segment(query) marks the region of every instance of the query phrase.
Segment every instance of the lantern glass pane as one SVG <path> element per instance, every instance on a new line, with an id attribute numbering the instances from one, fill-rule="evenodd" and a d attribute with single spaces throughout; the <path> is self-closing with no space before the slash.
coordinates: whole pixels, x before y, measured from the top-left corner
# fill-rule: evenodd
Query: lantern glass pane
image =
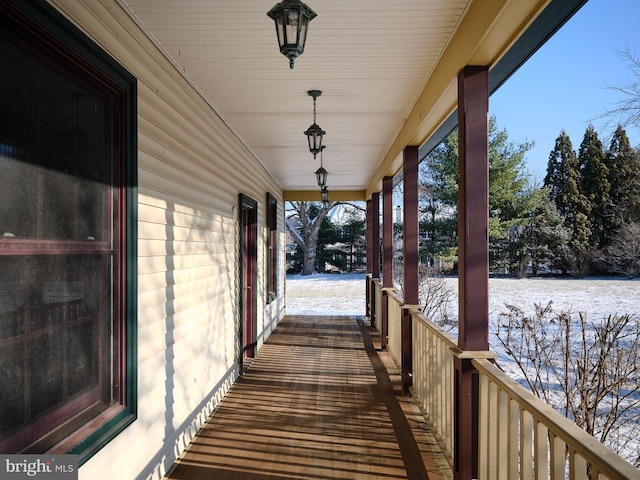
<path id="1" fill-rule="evenodd" d="M 283 21 L 283 17 L 278 16 L 275 20 L 279 45 L 281 47 L 283 46 L 285 41 L 284 34 Z"/>
<path id="2" fill-rule="evenodd" d="M 323 168 L 321 168 L 316 171 L 317 182 L 320 187 L 324 187 L 326 185 L 327 175 L 328 172 Z"/>
<path id="3" fill-rule="evenodd" d="M 294 10 L 285 10 L 286 22 L 286 44 L 295 46 L 297 44 L 299 11 L 296 9 Z"/>
<path id="4" fill-rule="evenodd" d="M 304 49 L 305 44 L 306 42 L 307 30 L 309 19 L 305 16 L 303 16 L 301 21 L 300 36 L 300 40 L 299 45 L 301 50 Z"/>

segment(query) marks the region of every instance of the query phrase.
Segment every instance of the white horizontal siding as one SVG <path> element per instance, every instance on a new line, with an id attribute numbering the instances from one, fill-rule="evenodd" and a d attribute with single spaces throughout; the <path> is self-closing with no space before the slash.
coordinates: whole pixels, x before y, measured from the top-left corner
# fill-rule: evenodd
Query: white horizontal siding
<path id="1" fill-rule="evenodd" d="M 138 163 L 139 188 L 138 211 L 138 420 L 101 450 L 79 470 L 80 479 L 121 478 L 161 478 L 238 375 L 238 194 L 243 193 L 258 201 L 258 334 L 261 343 L 284 313 L 284 233 L 280 235 L 279 267 L 281 271 L 277 301 L 265 305 L 266 192 L 272 193 L 279 201 L 279 231 L 284 232 L 282 196 L 281 188 L 210 106 L 172 65 L 114 1 L 78 2 L 74 0 L 53 0 L 58 8 L 138 79 Z"/>

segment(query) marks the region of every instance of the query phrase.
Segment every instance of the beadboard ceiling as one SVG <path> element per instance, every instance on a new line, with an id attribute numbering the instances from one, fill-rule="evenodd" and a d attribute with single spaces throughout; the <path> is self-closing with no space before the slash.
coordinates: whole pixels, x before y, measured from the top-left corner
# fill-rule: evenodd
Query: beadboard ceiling
<path id="1" fill-rule="evenodd" d="M 277 0 L 119 0 L 122 4 L 201 92 L 283 188 L 290 198 L 306 199 L 305 192 L 318 193 L 314 172 L 320 165 L 320 157 L 312 159 L 304 132 L 313 122 L 313 99 L 306 93 L 313 89 L 324 92 L 317 100 L 317 123 L 325 130 L 323 164 L 329 172 L 328 190 L 358 199 L 380 189 L 381 178 L 398 172 L 402 149 L 407 145 L 421 146 L 443 127 L 456 109 L 456 77 L 463 65 L 487 65 L 493 68 L 506 58 L 549 4 L 566 4 L 556 13 L 548 14 L 542 32 L 532 35 L 516 58 L 524 59 L 583 2 L 574 0 L 306 0 L 318 16 L 310 22 L 305 51 L 290 70 L 287 58 L 279 53 L 273 21 L 265 14 Z M 509 76 L 520 60 L 511 60 L 494 84 Z"/>

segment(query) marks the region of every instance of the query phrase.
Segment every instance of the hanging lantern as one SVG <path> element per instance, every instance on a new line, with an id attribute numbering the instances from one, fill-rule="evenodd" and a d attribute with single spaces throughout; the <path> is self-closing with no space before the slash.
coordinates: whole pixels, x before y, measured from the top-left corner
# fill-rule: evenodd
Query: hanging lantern
<path id="1" fill-rule="evenodd" d="M 323 137 L 326 132 L 316 123 L 316 98 L 322 94 L 322 92 L 318 90 L 311 90 L 306 93 L 313 98 L 314 105 L 313 110 L 313 124 L 304 132 L 308 139 L 309 150 L 313 155 L 315 160 L 317 154 L 321 152 L 323 147 L 322 146 Z"/>
<path id="2" fill-rule="evenodd" d="M 298 0 L 283 0 L 272 8 L 267 15 L 274 20 L 278 39 L 279 48 L 281 53 L 289 58 L 290 64 L 290 68 L 293 69 L 296 57 L 304 52 L 309 22 L 318 15 L 305 4 Z"/>
<path id="3" fill-rule="evenodd" d="M 328 199 L 329 192 L 327 187 L 325 186 L 321 188 L 321 200 L 324 204 L 328 204 L 329 200 Z"/>
<path id="4" fill-rule="evenodd" d="M 323 156 L 322 151 L 327 147 L 323 146 L 322 145 L 321 152 L 321 165 L 319 169 L 315 172 L 316 177 L 318 186 L 322 188 L 326 186 L 328 172 L 323 166 Z"/>
<path id="5" fill-rule="evenodd" d="M 315 173 L 317 180 L 318 186 L 323 187 L 326 185 L 326 181 L 328 173 L 326 169 L 325 169 L 321 166 Z"/>

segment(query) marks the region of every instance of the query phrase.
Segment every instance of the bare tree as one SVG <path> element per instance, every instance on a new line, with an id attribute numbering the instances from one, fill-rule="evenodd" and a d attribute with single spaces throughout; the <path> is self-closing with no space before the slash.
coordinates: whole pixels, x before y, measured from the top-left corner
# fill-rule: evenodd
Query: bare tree
<path id="1" fill-rule="evenodd" d="M 303 267 L 300 275 L 310 275 L 316 272 L 316 255 L 318 243 L 318 236 L 322 222 L 333 207 L 335 203 L 328 203 L 306 202 L 303 201 L 299 202 L 289 202 L 293 210 L 291 214 L 286 216 L 285 220 L 286 226 L 293 239 L 303 252 Z"/>
<path id="2" fill-rule="evenodd" d="M 300 202 L 288 202 L 290 208 L 287 212 L 285 220 L 286 227 L 294 241 L 299 247 L 303 254 L 303 265 L 300 275 L 309 275 L 316 272 L 316 258 L 318 246 L 318 239 L 323 220 L 327 217 L 334 207 L 343 206 L 353 210 L 365 213 L 367 209 L 358 202 L 325 202 L 327 203 L 299 201 Z"/>
<path id="3" fill-rule="evenodd" d="M 421 301 L 424 305 L 422 311 L 427 317 L 437 324 L 446 329 L 450 329 L 458 323 L 456 319 L 457 313 L 455 309 L 453 317 L 451 314 L 451 308 L 456 298 L 456 294 L 453 290 L 447 283 L 442 270 L 435 267 L 431 267 L 421 266 L 419 281 L 419 293 Z"/>
<path id="4" fill-rule="evenodd" d="M 598 259 L 611 273 L 624 275 L 628 278 L 637 278 L 640 274 L 640 223 L 634 222 L 622 226 L 610 245 L 601 254 Z"/>
<path id="5" fill-rule="evenodd" d="M 633 125 L 640 126 L 640 57 L 627 45 L 624 51 L 620 53 L 623 58 L 628 64 L 632 77 L 628 83 L 609 86 L 609 89 L 619 92 L 622 98 L 614 104 L 614 106 L 598 117 L 601 118 L 609 118 L 609 123 L 614 125 L 618 124 L 624 127 Z"/>
<path id="6" fill-rule="evenodd" d="M 550 302 L 547 306 L 535 305 L 535 315 L 526 315 L 519 307 L 507 305 L 508 312 L 501 315 L 496 335 L 499 342 L 521 371 L 525 380 L 532 392 L 563 413 L 590 434 L 638 466 L 640 462 L 637 452 L 626 451 L 629 443 L 640 435 L 640 426 L 637 421 L 637 415 L 640 408 L 640 396 L 638 389 L 640 378 L 640 327 L 637 319 L 630 315 L 613 315 L 596 323 L 589 323 L 582 312 L 576 318 L 569 312 L 555 313 Z"/>

